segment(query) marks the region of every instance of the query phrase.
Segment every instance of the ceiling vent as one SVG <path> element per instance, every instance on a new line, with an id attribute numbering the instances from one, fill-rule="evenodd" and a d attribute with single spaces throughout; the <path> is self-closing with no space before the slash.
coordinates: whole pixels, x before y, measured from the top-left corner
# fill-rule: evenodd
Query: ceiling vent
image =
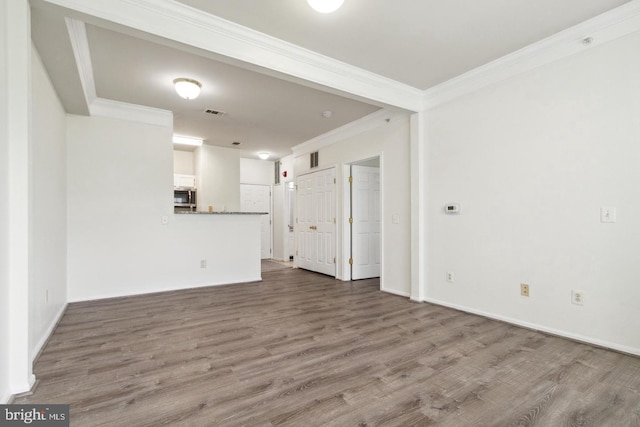
<path id="1" fill-rule="evenodd" d="M 222 116 L 226 114 L 226 112 L 212 109 L 205 109 L 204 112 L 205 113 L 218 116 Z"/>

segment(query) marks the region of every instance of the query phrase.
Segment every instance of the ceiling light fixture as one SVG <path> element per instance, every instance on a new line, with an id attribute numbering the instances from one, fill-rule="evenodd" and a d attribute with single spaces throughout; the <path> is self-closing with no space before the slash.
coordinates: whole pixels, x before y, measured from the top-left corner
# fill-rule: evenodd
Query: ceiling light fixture
<path id="1" fill-rule="evenodd" d="M 176 144 L 181 145 L 198 146 L 202 146 L 203 142 L 203 139 L 199 138 L 189 137 L 174 135 L 173 138 L 173 143 Z"/>
<path id="2" fill-rule="evenodd" d="M 188 99 L 188 100 L 197 98 L 200 92 L 201 87 L 202 87 L 201 83 L 195 80 L 186 78 L 176 78 L 173 82 L 177 93 L 183 98 Z"/>
<path id="3" fill-rule="evenodd" d="M 315 10 L 318 12 L 328 14 L 326 13 L 331 13 L 335 11 L 342 6 L 344 0 L 307 0 L 308 4 Z"/>
<path id="4" fill-rule="evenodd" d="M 258 157 L 263 160 L 265 160 L 269 158 L 270 154 L 267 152 L 260 152 L 259 154 L 258 152 Z"/>

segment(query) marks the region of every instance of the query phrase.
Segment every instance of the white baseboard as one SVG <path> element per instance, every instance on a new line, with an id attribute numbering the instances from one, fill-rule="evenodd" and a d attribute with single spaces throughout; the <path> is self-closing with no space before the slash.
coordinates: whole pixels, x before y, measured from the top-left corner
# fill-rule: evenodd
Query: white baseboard
<path id="1" fill-rule="evenodd" d="M 584 343 L 614 350 L 624 353 L 636 356 L 640 356 L 640 348 L 635 348 L 594 338 L 568 332 L 524 321 L 506 316 L 499 315 L 455 304 L 448 303 L 443 301 L 431 298 L 427 298 L 423 301 L 430 303 L 477 315 L 534 330 Z"/>
<path id="2" fill-rule="evenodd" d="M 64 303 L 60 310 L 56 315 L 44 334 L 36 345 L 32 350 L 31 355 L 31 359 L 30 363 L 33 364 L 41 352 L 60 321 L 69 303 Z"/>
<path id="3" fill-rule="evenodd" d="M 147 290 L 139 291 L 118 293 L 116 292 L 97 295 L 76 297 L 70 297 L 68 302 L 82 302 L 124 297 L 142 295 L 176 291 L 210 287 L 259 282 L 263 281 L 261 275 L 256 276 L 248 276 L 236 281 L 231 282 L 213 283 L 190 284 L 185 286 L 175 286 L 163 288 L 151 288 Z"/>
<path id="4" fill-rule="evenodd" d="M 27 390 L 20 389 L 16 391 L 12 394 L 5 394 L 0 401 L 0 404 L 12 404 L 15 398 L 32 394 L 33 391 L 37 382 L 35 375 L 31 374 L 27 382 Z"/>
<path id="5" fill-rule="evenodd" d="M 404 297 L 410 297 L 410 293 L 396 290 L 393 289 L 383 288 L 381 286 L 380 291 Z"/>

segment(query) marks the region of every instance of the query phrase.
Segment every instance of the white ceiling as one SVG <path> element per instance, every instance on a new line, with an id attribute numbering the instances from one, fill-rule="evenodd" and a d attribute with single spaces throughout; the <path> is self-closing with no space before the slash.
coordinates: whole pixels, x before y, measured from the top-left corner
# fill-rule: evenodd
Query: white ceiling
<path id="1" fill-rule="evenodd" d="M 230 147 L 233 141 L 240 141 L 244 157 L 254 157 L 258 151 L 270 151 L 275 159 L 289 154 L 292 147 L 376 111 L 384 105 L 258 67 L 100 19 L 51 5 L 49 0 L 32 0 L 32 32 L 34 41 L 67 112 L 87 115 L 88 110 L 64 17 L 70 16 L 85 23 L 97 97 L 174 111 L 175 133 L 203 137 L 210 144 Z M 318 53 L 421 90 L 425 90 L 627 2 L 629 0 L 538 0 L 534 2 L 521 0 L 393 0 L 346 0 L 342 8 L 330 15 L 319 14 L 310 9 L 305 0 L 178 0 L 201 14 L 212 14 Z M 202 95 L 194 101 L 183 100 L 174 93 L 171 81 L 177 77 L 195 78 L 203 83 Z M 207 115 L 202 112 L 206 108 L 226 111 L 223 117 Z M 329 120 L 322 117 L 324 109 L 335 113 Z"/>
<path id="2" fill-rule="evenodd" d="M 424 90 L 623 4 L 628 0 L 371 0 L 346 0 L 340 10 L 328 15 L 316 13 L 308 6 L 306 0 L 177 0 L 185 4 L 333 58 Z"/>

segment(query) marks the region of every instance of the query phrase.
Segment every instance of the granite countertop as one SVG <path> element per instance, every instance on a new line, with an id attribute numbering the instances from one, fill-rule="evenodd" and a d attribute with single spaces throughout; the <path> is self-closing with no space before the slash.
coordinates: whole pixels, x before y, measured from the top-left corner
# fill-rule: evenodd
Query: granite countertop
<path id="1" fill-rule="evenodd" d="M 236 212 L 228 211 L 230 212 L 222 211 L 215 211 L 211 212 L 205 211 L 176 211 L 175 214 L 192 215 L 267 215 L 267 212 Z"/>

